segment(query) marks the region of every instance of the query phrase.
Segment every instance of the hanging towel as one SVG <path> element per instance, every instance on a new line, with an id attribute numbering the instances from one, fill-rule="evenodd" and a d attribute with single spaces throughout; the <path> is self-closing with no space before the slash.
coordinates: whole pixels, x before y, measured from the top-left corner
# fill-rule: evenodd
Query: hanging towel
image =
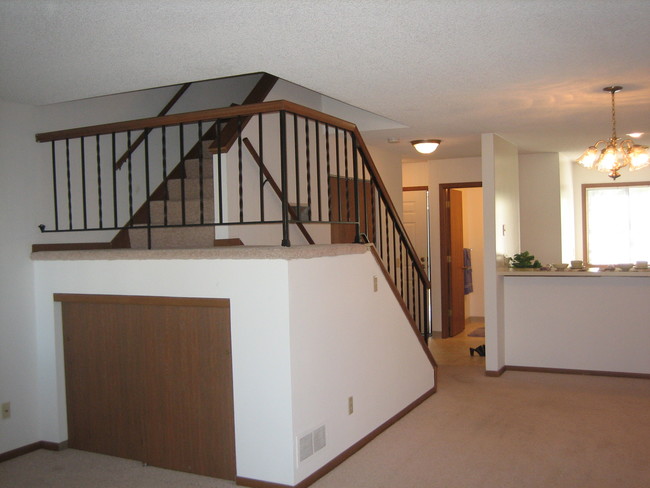
<path id="1" fill-rule="evenodd" d="M 465 248 L 463 250 L 464 272 L 464 294 L 468 294 L 473 292 L 472 272 L 471 257 L 471 249 Z"/>

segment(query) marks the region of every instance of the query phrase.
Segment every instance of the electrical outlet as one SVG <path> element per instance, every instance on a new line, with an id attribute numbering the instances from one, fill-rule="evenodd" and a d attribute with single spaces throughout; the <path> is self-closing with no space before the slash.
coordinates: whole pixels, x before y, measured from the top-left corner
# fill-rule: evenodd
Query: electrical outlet
<path id="1" fill-rule="evenodd" d="M 10 402 L 6 402 L 1 405 L 2 417 L 2 419 L 7 419 L 11 417 L 11 406 Z"/>
<path id="2" fill-rule="evenodd" d="M 354 405 L 353 398 L 351 395 L 348 399 L 348 414 L 351 415 L 352 415 L 354 410 Z"/>

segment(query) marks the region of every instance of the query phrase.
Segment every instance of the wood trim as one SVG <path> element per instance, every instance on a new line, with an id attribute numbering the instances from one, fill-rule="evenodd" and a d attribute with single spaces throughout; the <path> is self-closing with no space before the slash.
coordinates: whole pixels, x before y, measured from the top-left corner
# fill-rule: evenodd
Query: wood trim
<path id="1" fill-rule="evenodd" d="M 485 376 L 492 377 L 500 377 L 506 371 L 506 367 L 504 366 L 497 370 L 486 370 L 485 372 Z"/>
<path id="2" fill-rule="evenodd" d="M 65 441 L 58 443 L 46 441 L 38 441 L 0 454 L 0 463 L 6 461 L 10 460 L 35 451 L 39 449 L 43 449 L 55 451 L 59 451 L 67 448 L 67 441 Z"/>
<path id="3" fill-rule="evenodd" d="M 450 327 L 451 329 L 449 314 L 451 303 L 449 264 L 446 257 L 450 255 L 450 210 L 447 205 L 449 201 L 449 190 L 454 189 L 471 188 L 482 187 L 482 182 L 443 183 L 439 185 L 439 210 L 440 232 L 440 264 L 441 286 L 441 314 L 442 332 L 441 337 L 446 338 L 451 336 Z"/>
<path id="4" fill-rule="evenodd" d="M 296 485 L 292 488 L 306 488 L 327 474 L 345 461 L 402 418 L 413 410 L 436 392 L 435 386 L 423 394 L 406 407 L 361 439 Z M 289 488 L 289 485 L 280 484 L 240 477 L 235 480 L 237 485 L 247 486 L 254 488 Z"/>
<path id="5" fill-rule="evenodd" d="M 157 296 L 121 295 L 85 294 L 61 293 L 53 293 L 53 300 L 57 302 L 87 303 L 110 304 L 151 305 L 166 306 L 228 308 L 230 307 L 230 300 L 222 298 L 169 297 Z"/>
<path id="6" fill-rule="evenodd" d="M 288 485 L 270 482 L 249 478 L 241 477 L 237 476 L 235 479 L 236 486 L 245 486 L 253 488 L 293 488 L 293 485 Z"/>
<path id="7" fill-rule="evenodd" d="M 409 312 L 408 308 L 401 295 L 397 289 L 391 277 L 373 244 L 368 244 L 372 254 L 380 268 L 396 299 L 400 305 L 414 333 L 418 339 L 426 355 L 434 370 L 434 389 L 437 388 L 437 370 L 438 366 L 433 355 L 421 335 L 414 321 Z"/>
<path id="8" fill-rule="evenodd" d="M 120 122 L 96 125 L 35 134 L 36 142 L 45 142 L 107 134 L 118 132 L 144 130 L 150 127 L 158 127 L 205 121 L 211 121 L 222 119 L 283 111 L 291 112 L 306 117 L 316 119 L 321 122 L 351 131 L 356 131 L 356 125 L 333 116 L 284 100 L 279 100 L 238 106 L 203 110 L 169 115 L 158 117 L 152 117 Z"/>
<path id="9" fill-rule="evenodd" d="M 239 124 L 238 120 L 233 118 L 228 122 L 220 132 L 220 141 L 215 141 L 210 145 L 209 150 L 212 154 L 228 152 L 237 139 L 238 135 Z M 263 102 L 277 82 L 278 77 L 271 75 L 267 73 L 263 73 L 262 77 L 258 81 L 255 86 L 244 100 L 241 105 L 248 105 Z M 253 115 L 248 115 L 241 122 L 242 129 L 246 126 Z"/>
<path id="10" fill-rule="evenodd" d="M 612 371 L 590 370 L 570 369 L 558 368 L 535 367 L 508 365 L 502 368 L 503 370 L 508 371 L 536 372 L 543 373 L 568 374 L 596 376 L 619 377 L 642 379 L 650 380 L 650 374 L 646 373 L 616 372 Z"/>
<path id="11" fill-rule="evenodd" d="M 408 187 L 404 187 L 403 186 L 402 191 L 428 191 L 430 187 L 426 186 L 410 186 Z"/>
<path id="12" fill-rule="evenodd" d="M 111 249 L 113 247 L 110 242 L 95 242 L 91 243 L 71 243 L 37 244 L 32 244 L 32 252 L 52 251 L 85 250 Z"/>
<path id="13" fill-rule="evenodd" d="M 215 239 L 214 242 L 214 247 L 221 247 L 238 246 L 242 246 L 244 245 L 243 241 L 239 238 L 226 238 L 222 239 Z"/>

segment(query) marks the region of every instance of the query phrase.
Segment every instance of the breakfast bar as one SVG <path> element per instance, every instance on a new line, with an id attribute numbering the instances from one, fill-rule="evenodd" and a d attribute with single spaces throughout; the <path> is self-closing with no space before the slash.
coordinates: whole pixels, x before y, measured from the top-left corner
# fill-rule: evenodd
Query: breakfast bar
<path id="1" fill-rule="evenodd" d="M 587 270 L 543 271 L 502 270 L 498 275 L 503 278 L 504 292 L 503 312 L 504 316 L 505 364 L 510 369 L 520 368 L 633 376 L 650 377 L 650 272 L 646 270 L 608 271 L 592 268 Z"/>

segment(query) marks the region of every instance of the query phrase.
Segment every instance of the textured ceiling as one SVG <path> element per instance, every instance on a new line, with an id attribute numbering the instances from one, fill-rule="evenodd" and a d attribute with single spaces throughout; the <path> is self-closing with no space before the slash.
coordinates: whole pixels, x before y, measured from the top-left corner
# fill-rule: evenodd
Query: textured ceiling
<path id="1" fill-rule="evenodd" d="M 496 132 L 519 146 L 521 152 L 576 152 L 611 133 L 609 97 L 601 88 L 617 83 L 626 87 L 617 97 L 617 122 L 619 133 L 650 130 L 650 1 L 552 0 L 295 0 L 95 0 L 0 0 L 0 97 L 6 100 L 37 105 L 240 74 L 264 71 L 403 124 L 405 128 L 364 133 L 367 143 L 398 152 L 406 158 L 415 156 L 408 140 L 431 137 L 444 139 L 435 159 L 480 155 L 480 133 Z M 389 145 L 387 137 L 401 137 L 402 143 Z"/>

